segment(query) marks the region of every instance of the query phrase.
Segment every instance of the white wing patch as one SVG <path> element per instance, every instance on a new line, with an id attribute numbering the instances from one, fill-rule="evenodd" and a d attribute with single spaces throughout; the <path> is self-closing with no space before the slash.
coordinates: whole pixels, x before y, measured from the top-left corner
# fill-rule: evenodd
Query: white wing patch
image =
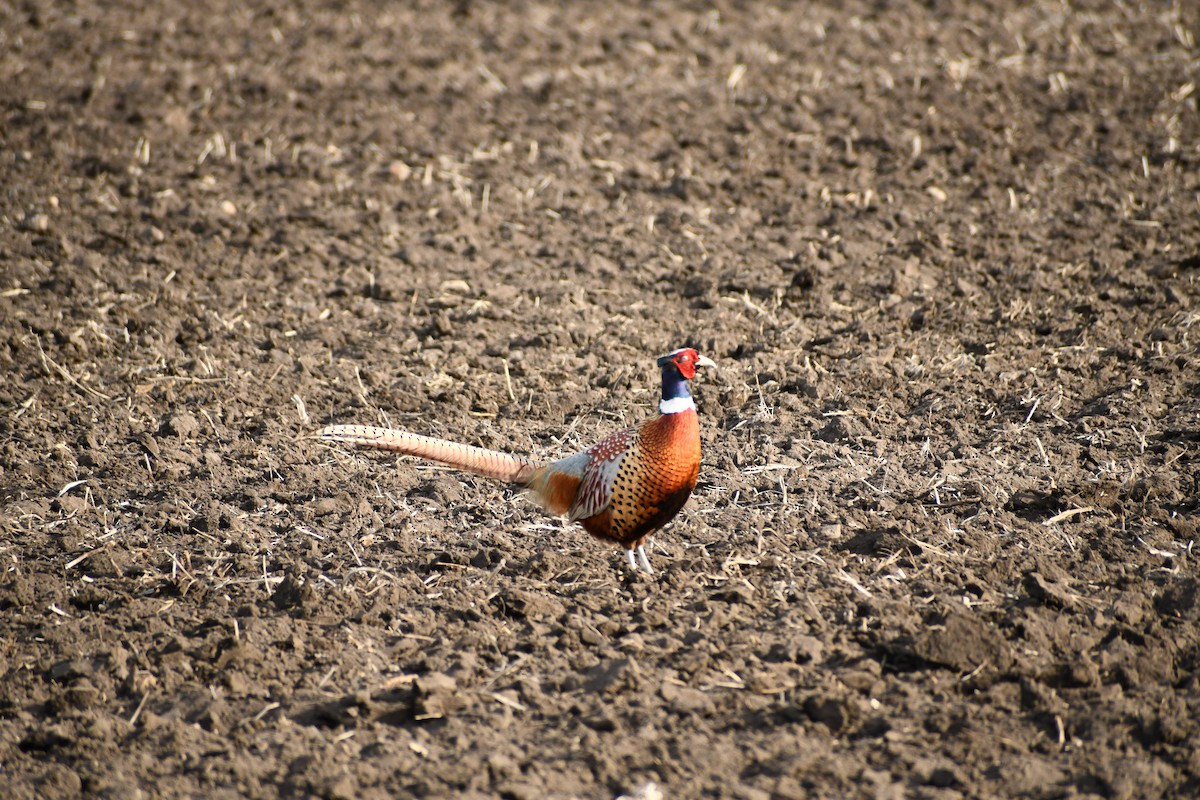
<path id="1" fill-rule="evenodd" d="M 622 462 L 631 445 L 636 441 L 636 432 L 632 428 L 612 434 L 585 451 L 590 459 L 585 469 L 576 499 L 569 515 L 571 521 L 589 518 L 604 511 L 611 502 L 613 485 Z"/>
<path id="2" fill-rule="evenodd" d="M 590 459 L 589 455 L 587 451 L 582 451 L 562 458 L 554 462 L 550 468 L 552 472 L 574 476 L 582 479 Z"/>

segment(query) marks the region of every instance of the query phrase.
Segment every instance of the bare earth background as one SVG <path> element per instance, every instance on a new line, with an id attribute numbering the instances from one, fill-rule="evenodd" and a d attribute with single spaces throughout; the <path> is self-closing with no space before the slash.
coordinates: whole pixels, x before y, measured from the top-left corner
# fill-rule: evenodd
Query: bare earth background
<path id="1" fill-rule="evenodd" d="M 620 794 L 739 798 L 1182 797 L 1200 793 L 1200 350 L 1200 15 L 1191 3 L 852 3 L 672 5 L 431 3 L 416 8 L 333 2 L 165 4 L 132 13 L 80 2 L 0 4 L 0 778 L 7 797 L 613 797 Z M 658 387 L 653 357 L 690 343 L 722 364 L 696 383 L 706 449 L 701 485 L 683 514 L 656 539 L 653 578 L 629 573 L 621 557 L 492 482 L 316 444 L 306 436 L 328 421 L 377 422 L 551 458 L 652 413 Z"/>

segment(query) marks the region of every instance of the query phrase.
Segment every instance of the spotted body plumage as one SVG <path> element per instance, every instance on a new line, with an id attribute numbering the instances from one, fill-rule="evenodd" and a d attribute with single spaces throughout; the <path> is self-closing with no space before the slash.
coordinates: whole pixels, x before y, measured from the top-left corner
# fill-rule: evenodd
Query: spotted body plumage
<path id="1" fill-rule="evenodd" d="M 663 415 L 638 428 L 622 432 L 612 444 L 620 449 L 606 461 L 614 467 L 610 470 L 596 470 L 601 479 L 595 482 L 605 495 L 597 513 L 584 516 L 571 515 L 590 533 L 599 538 L 611 540 L 629 549 L 636 549 L 648 535 L 662 526 L 679 512 L 694 489 L 699 472 L 700 448 L 698 419 L 694 410 L 687 413 Z"/>
<path id="2" fill-rule="evenodd" d="M 618 544 L 626 550 L 630 564 L 652 573 L 643 542 L 678 514 L 693 491 L 698 477 L 701 456 L 698 417 L 688 389 L 688 381 L 695 376 L 697 367 L 714 365 L 712 361 L 685 347 L 658 359 L 664 382 L 658 416 L 638 426 L 614 433 L 587 449 L 542 466 L 535 466 L 530 459 L 396 430 L 368 426 L 338 425 L 325 428 L 318 436 L 326 440 L 390 450 L 430 460 L 523 486 L 549 511 L 578 522 L 592 536 Z"/>

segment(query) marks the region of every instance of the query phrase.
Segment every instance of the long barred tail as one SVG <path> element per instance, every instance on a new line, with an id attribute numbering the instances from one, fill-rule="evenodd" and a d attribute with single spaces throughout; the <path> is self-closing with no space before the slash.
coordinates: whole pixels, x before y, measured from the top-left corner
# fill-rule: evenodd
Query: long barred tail
<path id="1" fill-rule="evenodd" d="M 387 450 L 418 457 L 491 478 L 524 486 L 529 483 L 538 467 L 528 458 L 387 428 L 358 425 L 332 425 L 321 430 L 317 436 L 326 441 Z"/>

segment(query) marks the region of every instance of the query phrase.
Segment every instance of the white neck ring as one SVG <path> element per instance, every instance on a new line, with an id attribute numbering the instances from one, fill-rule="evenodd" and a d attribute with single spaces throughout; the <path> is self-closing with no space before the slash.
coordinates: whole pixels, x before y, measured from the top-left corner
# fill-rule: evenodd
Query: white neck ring
<path id="1" fill-rule="evenodd" d="M 659 406 L 659 410 L 661 414 L 672 414 L 697 409 L 691 396 L 685 396 L 661 400 Z"/>

